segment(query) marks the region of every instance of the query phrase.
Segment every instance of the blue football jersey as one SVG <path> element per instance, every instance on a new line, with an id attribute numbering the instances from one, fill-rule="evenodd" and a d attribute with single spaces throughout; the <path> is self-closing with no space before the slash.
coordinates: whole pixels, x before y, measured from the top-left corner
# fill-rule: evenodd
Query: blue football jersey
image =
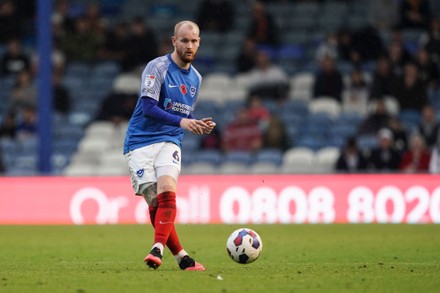
<path id="1" fill-rule="evenodd" d="M 154 99 L 158 101 L 158 107 L 171 114 L 180 116 L 186 118 L 192 113 L 197 100 L 197 95 L 201 84 L 202 78 L 198 71 L 191 65 L 189 69 L 183 69 L 176 65 L 169 54 L 156 58 L 148 63 L 142 74 L 142 79 L 139 97 L 133 113 L 128 125 L 124 143 L 124 154 L 141 147 L 160 142 L 171 142 L 181 146 L 181 142 L 183 137 L 183 129 L 180 127 L 167 125 L 144 116 L 142 106 L 141 97 L 146 96 Z"/>

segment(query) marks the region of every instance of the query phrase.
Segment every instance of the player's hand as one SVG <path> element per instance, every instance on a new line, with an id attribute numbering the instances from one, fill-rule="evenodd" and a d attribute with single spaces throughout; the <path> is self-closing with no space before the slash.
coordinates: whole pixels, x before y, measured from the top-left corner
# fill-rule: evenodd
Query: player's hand
<path id="1" fill-rule="evenodd" d="M 216 124 L 213 120 L 212 122 L 212 117 L 205 117 L 207 118 L 202 118 L 201 121 L 205 122 L 208 127 L 209 128 L 204 128 L 203 131 L 204 129 L 204 134 L 208 134 L 212 132 L 212 131 L 216 125 Z"/>
<path id="2" fill-rule="evenodd" d="M 210 127 L 208 124 L 201 120 L 194 119 L 182 118 L 180 125 L 183 129 L 187 130 L 193 134 L 198 134 L 200 135 L 205 133 L 206 129 L 209 129 Z"/>

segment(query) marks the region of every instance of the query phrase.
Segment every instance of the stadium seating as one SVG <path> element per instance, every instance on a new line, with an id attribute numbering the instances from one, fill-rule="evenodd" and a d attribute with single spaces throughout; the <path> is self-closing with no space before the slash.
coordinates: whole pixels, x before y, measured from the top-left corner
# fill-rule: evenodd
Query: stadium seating
<path id="1" fill-rule="evenodd" d="M 339 156 L 339 149 L 335 147 L 327 147 L 317 151 L 315 155 L 315 163 L 314 172 L 319 173 L 332 173 L 334 170 L 335 163 Z"/>
<path id="2" fill-rule="evenodd" d="M 299 148 L 294 148 L 287 151 L 286 152 L 283 157 L 283 164 L 282 169 L 283 173 L 311 173 L 313 170 L 314 157 L 314 153 L 311 149 L 302 147 L 297 147 Z"/>
<path id="3" fill-rule="evenodd" d="M 201 137 L 185 134 L 183 142 L 183 174 L 232 174 L 251 173 L 260 174 L 268 172 L 301 173 L 330 172 L 338 149 L 342 147 L 346 138 L 356 134 L 357 127 L 364 117 L 372 111 L 373 105 L 370 101 L 365 105 L 350 105 L 343 94 L 342 104 L 330 97 L 313 97 L 313 88 L 317 66 L 315 59 L 316 47 L 328 33 L 335 33 L 343 22 L 351 29 L 363 27 L 368 21 L 365 13 L 369 4 L 368 0 L 348 1 L 331 0 L 322 2 L 316 1 L 266 1 L 268 11 L 276 16 L 275 20 L 283 32 L 280 36 L 280 49 L 272 50 L 278 54 L 274 60 L 290 74 L 288 100 L 281 104 L 268 100 L 264 101 L 265 106 L 284 123 L 293 148 L 284 153 L 272 150 L 263 150 L 255 154 L 234 153 L 225 155 L 218 151 L 199 151 Z M 117 134 L 110 122 L 96 122 L 95 118 L 104 97 L 111 92 L 137 95 L 140 87 L 139 73 L 124 73 L 118 63 L 104 60 L 92 64 L 81 62 L 68 62 L 62 82 L 72 96 L 72 110 L 63 118 L 55 117 L 53 128 L 53 158 L 54 174 L 79 175 L 127 175 L 126 166 L 122 155 L 123 129 Z M 235 60 L 248 30 L 250 19 L 249 4 L 246 0 L 234 3 L 237 16 L 231 31 L 221 33 L 202 31 L 202 44 L 195 65 L 204 76 L 195 113 L 196 117 L 214 116 L 220 131 L 235 117 L 236 110 L 243 105 L 248 95 L 249 79 L 247 75 L 235 71 Z M 159 1 L 127 0 L 100 0 L 107 5 L 102 12 L 112 16 L 107 24 L 112 25 L 121 20 L 128 20 L 140 14 L 146 15 L 146 21 L 160 38 L 168 36 L 175 21 L 185 18 L 194 18 L 201 0 L 184 2 L 175 0 Z M 21 145 L 2 139 L 1 143 L 3 158 L 9 174 L 36 174 L 36 141 Z M 398 117 L 407 130 L 412 130 L 420 120 L 420 115 L 409 111 L 400 111 L 398 102 L 393 96 L 385 97 L 385 105 L 390 114 Z M 411 52 L 420 36 L 420 31 L 403 29 L 402 34 L 406 46 Z M 2 76 L 0 80 L 0 100 L 5 101 L 15 82 L 13 78 Z M 366 151 L 378 144 L 375 136 L 359 136 L 358 145 Z M 349 74 L 354 66 L 348 62 L 338 62 L 338 67 L 344 75 L 344 84 L 349 85 Z M 374 62 L 361 64 L 365 80 L 369 85 L 374 68 Z M 0 103 L 0 118 L 4 117 L 8 107 L 7 103 Z M 430 1 L 433 11 L 438 11 L 440 0 Z M 439 97 L 432 99 L 434 107 L 440 109 Z M 83 6 L 88 2 L 84 0 L 71 0 Z M 382 33 L 383 40 L 389 40 L 391 35 Z M 221 44 L 228 44 L 220 49 Z"/>
<path id="4" fill-rule="evenodd" d="M 241 162 L 237 162 L 229 161 L 221 164 L 219 170 L 220 172 L 218 173 L 227 175 L 234 174 L 244 174 L 249 173 L 249 171 L 248 164 L 243 163 Z"/>

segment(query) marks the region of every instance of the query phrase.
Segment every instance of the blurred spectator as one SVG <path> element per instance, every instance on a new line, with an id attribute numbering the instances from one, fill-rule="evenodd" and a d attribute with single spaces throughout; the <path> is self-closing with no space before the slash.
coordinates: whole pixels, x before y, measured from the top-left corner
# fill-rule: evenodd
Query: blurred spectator
<path id="1" fill-rule="evenodd" d="M 23 30 L 22 26 L 22 22 L 17 12 L 16 7 L 14 1 L 8 0 L 4 0 L 0 2 L 0 43 L 4 43 L 12 38 L 21 38 Z"/>
<path id="2" fill-rule="evenodd" d="M 165 55 L 171 53 L 173 50 L 174 49 L 172 44 L 169 40 L 168 38 L 161 38 L 158 45 L 158 55 Z"/>
<path id="3" fill-rule="evenodd" d="M 16 119 L 17 119 L 15 111 L 9 111 L 4 118 L 0 126 L 0 138 L 4 137 L 14 139 L 16 135 L 17 125 Z"/>
<path id="4" fill-rule="evenodd" d="M 315 98 L 323 96 L 328 96 L 333 98 L 341 102 L 341 97 L 343 86 L 343 81 L 342 76 L 338 69 L 336 68 L 334 60 L 331 57 L 327 56 L 321 60 L 320 65 L 320 69 L 315 78 L 314 90 L 313 94 Z"/>
<path id="5" fill-rule="evenodd" d="M 372 135 L 377 133 L 381 129 L 388 126 L 391 116 L 387 113 L 384 101 L 379 99 L 380 100 L 375 100 L 374 104 L 374 108 L 373 112 L 364 119 L 359 125 L 358 132 L 361 134 Z"/>
<path id="6" fill-rule="evenodd" d="M 392 131 L 386 128 L 382 128 L 377 134 L 378 142 L 378 146 L 372 150 L 370 155 L 368 159 L 368 163 L 367 168 L 371 171 L 378 171 L 383 172 L 394 171 L 398 170 L 400 163 L 401 157 L 399 152 L 393 148 L 393 136 Z"/>
<path id="7" fill-rule="evenodd" d="M 128 41 L 126 56 L 122 64 L 124 71 L 129 71 L 143 65 L 157 56 L 158 46 L 157 42 L 156 37 L 152 29 L 146 25 L 142 17 L 137 17 L 132 20 L 131 25 L 131 36 Z"/>
<path id="8" fill-rule="evenodd" d="M 381 58 L 377 60 L 376 65 L 377 63 L 373 76 L 370 93 L 370 99 L 381 99 L 385 96 L 391 95 L 392 85 L 395 81 L 397 77 L 391 69 L 389 60 L 385 57 L 381 57 Z"/>
<path id="9" fill-rule="evenodd" d="M 416 128 L 417 132 L 425 139 L 426 145 L 430 148 L 434 148 L 436 144 L 440 137 L 440 123 L 436 120 L 436 116 L 435 111 L 433 107 L 429 105 L 425 105 L 422 110 L 422 120 L 420 124 Z"/>
<path id="10" fill-rule="evenodd" d="M 291 147 L 291 143 L 284 124 L 278 117 L 272 116 L 269 120 L 266 128 L 263 134 L 263 148 L 272 149 L 276 149 L 280 150 L 284 152 Z"/>
<path id="11" fill-rule="evenodd" d="M 56 38 L 62 37 L 67 34 L 71 34 L 74 32 L 75 22 L 74 18 L 69 15 L 70 3 L 68 0 L 59 0 L 55 2 L 54 10 L 52 14 L 53 33 Z"/>
<path id="12" fill-rule="evenodd" d="M 350 173 L 357 173 L 362 172 L 366 170 L 367 162 L 366 158 L 359 149 L 355 137 L 350 137 L 346 139 L 345 145 L 336 162 L 335 168 L 337 172 Z"/>
<path id="13" fill-rule="evenodd" d="M 392 41 L 388 48 L 388 53 L 392 72 L 397 76 L 401 76 L 403 73 L 405 64 L 411 61 L 412 57 L 411 56 L 406 50 L 404 47 L 403 43 L 399 41 Z"/>
<path id="14" fill-rule="evenodd" d="M 400 24 L 402 28 L 428 29 L 429 24 L 431 19 L 430 5 L 428 1 L 424 0 L 405 0 L 400 3 Z"/>
<path id="15" fill-rule="evenodd" d="M 90 30 L 91 30 L 99 35 L 103 33 L 105 30 L 105 25 L 106 27 L 105 21 L 101 14 L 100 10 L 100 6 L 99 3 L 91 3 L 86 6 L 83 17 L 86 19 L 89 24 Z"/>
<path id="16" fill-rule="evenodd" d="M 23 70 L 17 76 L 15 85 L 13 87 L 11 95 L 11 109 L 19 109 L 23 107 L 32 106 L 36 107 L 36 97 L 37 93 L 36 90 L 36 86 L 31 72 L 27 70 Z"/>
<path id="17" fill-rule="evenodd" d="M 66 64 L 66 59 L 64 53 L 59 49 L 59 45 L 57 40 L 54 40 L 52 44 L 53 45 L 51 54 L 51 58 L 52 68 L 53 74 L 64 74 L 64 72 Z M 38 67 L 39 59 L 38 52 L 34 52 L 31 63 L 31 72 L 35 73 L 38 72 Z"/>
<path id="18" fill-rule="evenodd" d="M 431 153 L 431 155 L 429 167 L 429 172 L 433 174 L 439 174 L 440 172 L 440 145 L 438 142 L 433 149 Z"/>
<path id="19" fill-rule="evenodd" d="M 395 0 L 370 0 L 368 10 L 368 18 L 369 24 L 375 27 L 382 32 L 387 32 L 392 30 L 399 22 L 399 3 Z"/>
<path id="20" fill-rule="evenodd" d="M 103 40 L 103 36 L 99 35 L 94 31 L 91 30 L 90 22 L 84 17 L 80 17 L 75 20 L 74 32 L 67 33 L 59 39 L 60 41 L 60 48 L 65 54 L 68 61 L 89 62 L 94 62 L 97 56 L 97 52 Z"/>
<path id="21" fill-rule="evenodd" d="M 4 174 L 6 170 L 5 165 L 3 161 L 3 152 L 1 148 L 0 149 L 0 175 L 4 175 Z"/>
<path id="22" fill-rule="evenodd" d="M 24 70 L 30 70 L 30 60 L 29 56 L 24 53 L 22 49 L 21 43 L 19 39 L 10 39 L 7 43 L 6 51 L 3 56 L 1 60 L 0 66 L 1 70 L 1 75 L 15 75 Z"/>
<path id="23" fill-rule="evenodd" d="M 394 117 L 391 117 L 388 124 L 388 128 L 392 131 L 393 137 L 393 148 L 402 153 L 403 152 L 407 150 L 408 145 L 407 132 L 398 118 L 393 116 Z"/>
<path id="24" fill-rule="evenodd" d="M 239 73 L 249 72 L 251 69 L 255 67 L 256 63 L 256 59 L 257 51 L 255 42 L 251 39 L 249 38 L 245 38 L 241 49 L 238 55 L 235 60 L 236 68 Z"/>
<path id="25" fill-rule="evenodd" d="M 317 49 L 316 54 L 316 58 L 319 62 L 320 61 L 325 57 L 331 57 L 332 59 L 337 60 L 339 56 L 338 55 L 338 43 L 337 36 L 333 33 L 329 33 L 326 37 L 324 41 L 320 43 Z"/>
<path id="26" fill-rule="evenodd" d="M 405 173 L 415 173 L 428 172 L 429 168 L 430 156 L 430 151 L 426 147 L 425 142 L 422 136 L 416 134 L 411 136 L 409 150 L 404 153 L 399 168 Z"/>
<path id="27" fill-rule="evenodd" d="M 123 120 L 128 120 L 133 112 L 135 105 L 137 101 L 137 95 L 131 95 L 116 93 L 111 92 L 102 102 L 97 116 L 98 120 L 116 121 Z"/>
<path id="28" fill-rule="evenodd" d="M 247 105 L 250 117 L 256 121 L 257 121 L 263 131 L 266 128 L 269 121 L 270 117 L 271 116 L 269 111 L 264 105 L 260 96 L 256 95 L 251 95 L 247 101 Z"/>
<path id="29" fill-rule="evenodd" d="M 351 54 L 350 54 L 352 62 L 359 63 L 370 60 L 375 60 L 383 53 L 384 49 L 384 45 L 381 38 L 378 33 L 377 29 L 371 26 L 367 26 L 356 31 L 352 34 L 352 45 L 353 49 Z"/>
<path id="30" fill-rule="evenodd" d="M 264 3 L 258 0 L 253 3 L 251 21 L 250 28 L 248 33 L 248 37 L 253 38 L 258 45 L 269 45 L 273 46 L 278 44 L 278 30 L 272 16 L 267 11 Z"/>
<path id="31" fill-rule="evenodd" d="M 230 151 L 257 151 L 261 149 L 262 145 L 262 134 L 260 128 L 258 124 L 255 120 L 250 117 L 248 109 L 244 108 L 241 108 L 237 110 L 235 119 L 227 125 L 222 135 L 222 149 L 227 152 Z"/>
<path id="32" fill-rule="evenodd" d="M 431 21 L 430 27 L 429 31 L 423 33 L 421 37 L 419 42 L 420 46 L 426 50 L 430 56 L 431 60 L 437 64 L 439 64 L 440 62 L 440 18 L 436 18 Z"/>
<path id="33" fill-rule="evenodd" d="M 366 82 L 360 69 L 354 69 L 350 75 L 350 80 L 349 84 L 346 88 L 343 93 L 343 99 L 344 111 L 348 111 L 355 112 L 365 115 L 367 112 L 367 106 L 369 98 L 369 88 Z"/>
<path id="34" fill-rule="evenodd" d="M 26 140 L 30 138 L 34 138 L 37 132 L 36 117 L 37 117 L 36 108 L 33 106 L 26 106 L 22 108 L 20 120 L 19 118 L 17 124 L 16 135 L 17 139 L 22 140 Z"/>
<path id="35" fill-rule="evenodd" d="M 214 31 L 223 33 L 228 31 L 232 29 L 234 24 L 234 8 L 228 0 L 203 0 L 199 5 L 197 13 L 197 22 L 199 26 L 202 31 Z"/>
<path id="36" fill-rule="evenodd" d="M 416 61 L 418 68 L 419 72 L 419 76 L 421 80 L 427 88 L 427 90 L 433 90 L 439 88 L 439 70 L 438 65 L 431 61 L 430 56 L 425 49 L 422 48 L 418 50 L 416 57 Z"/>
<path id="37" fill-rule="evenodd" d="M 126 58 L 129 36 L 129 26 L 127 22 L 118 22 L 113 29 L 108 30 L 106 34 L 105 40 L 99 52 L 99 57 L 102 59 L 110 60 L 114 61 L 121 62 Z"/>
<path id="38" fill-rule="evenodd" d="M 53 73 L 53 99 L 54 110 L 58 112 L 58 113 L 67 114 L 69 113 L 71 105 L 71 100 L 69 92 L 62 83 L 62 75 L 57 73 Z"/>
<path id="39" fill-rule="evenodd" d="M 337 36 L 338 49 L 337 53 L 339 60 L 349 61 L 356 60 L 355 53 L 353 49 L 352 39 L 352 35 L 350 31 L 346 29 L 342 29 L 340 30 L 339 30 L 336 36 Z"/>
<path id="40" fill-rule="evenodd" d="M 279 99 L 283 99 L 286 97 L 289 84 L 288 83 L 288 76 L 281 67 L 272 63 L 269 56 L 267 52 L 263 51 L 258 51 L 256 58 L 256 65 L 249 73 L 249 88 L 251 92 L 251 95 L 258 95 L 262 97 L 267 97 Z"/>
<path id="41" fill-rule="evenodd" d="M 409 109 L 419 111 L 426 105 L 428 100 L 427 95 L 426 88 L 421 80 L 418 75 L 418 71 L 417 66 L 413 63 L 407 63 L 404 68 L 404 75 L 398 79 L 393 85 L 392 94 L 397 100 L 400 106 L 400 110 L 407 110 Z"/>
<path id="42" fill-rule="evenodd" d="M 200 149 L 209 150 L 220 150 L 221 148 L 221 143 L 222 139 L 221 138 L 221 134 L 218 128 L 219 127 L 215 127 L 210 134 L 204 135 L 201 139 L 199 147 Z"/>

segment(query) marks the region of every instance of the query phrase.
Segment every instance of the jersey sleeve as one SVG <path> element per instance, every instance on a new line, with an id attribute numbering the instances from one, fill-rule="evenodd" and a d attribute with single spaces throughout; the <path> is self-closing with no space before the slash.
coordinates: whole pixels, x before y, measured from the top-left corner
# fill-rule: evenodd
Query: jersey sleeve
<path id="1" fill-rule="evenodd" d="M 154 99 L 158 101 L 160 96 L 161 86 L 163 84 L 165 76 L 165 70 L 166 70 L 164 62 L 158 62 L 156 59 L 148 63 L 142 74 L 141 87 L 141 96 L 149 97 Z"/>

